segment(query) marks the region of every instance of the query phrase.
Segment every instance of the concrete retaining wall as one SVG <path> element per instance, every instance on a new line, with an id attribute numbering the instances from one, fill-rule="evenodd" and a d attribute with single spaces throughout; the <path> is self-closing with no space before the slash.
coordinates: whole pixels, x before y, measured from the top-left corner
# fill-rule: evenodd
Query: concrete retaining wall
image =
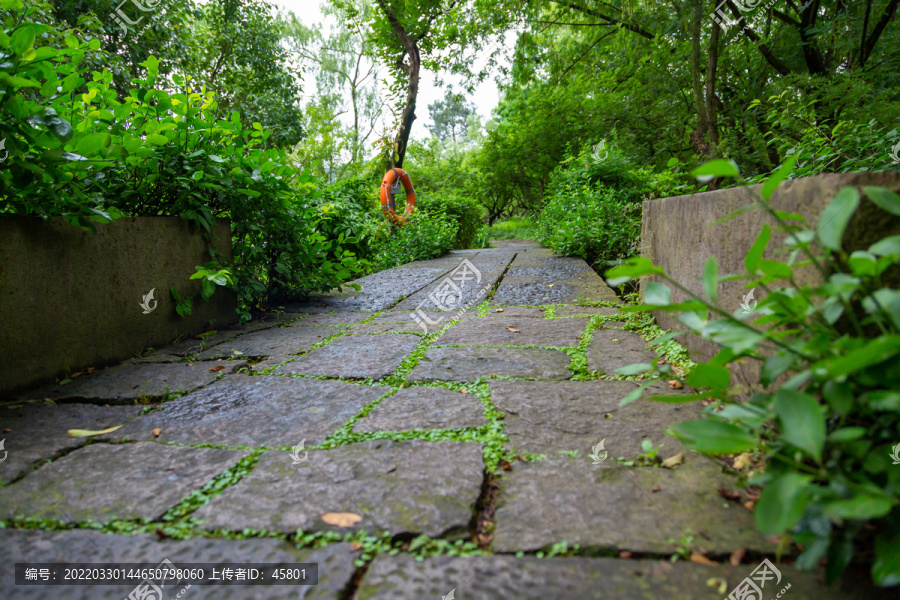
<path id="1" fill-rule="evenodd" d="M 195 296 L 192 314 L 185 318 L 177 316 L 170 288 L 174 286 L 182 296 L 200 290 L 199 280 L 189 281 L 196 267 L 211 260 L 204 237 L 187 220 L 171 217 L 123 218 L 109 224 L 98 224 L 96 236 L 57 219 L 45 221 L 39 218 L 0 215 L 0 395 L 93 366 L 99 368 L 125 360 L 142 350 L 172 342 L 180 336 L 200 332 L 210 321 L 218 328 L 236 321 L 234 292 L 219 287 L 208 303 Z M 230 264 L 232 257 L 229 223 L 221 221 L 214 229 L 216 245 Z M 157 307 L 146 315 L 140 304 L 152 288 Z"/>
<path id="2" fill-rule="evenodd" d="M 743 274 L 745 257 L 765 222 L 774 229 L 766 257 L 784 262 L 787 254 L 779 253 L 785 234 L 774 230 L 777 226 L 772 218 L 760 209 L 755 208 L 721 224 L 715 222 L 753 203 L 761 185 L 646 201 L 643 205 L 642 255 L 664 268 L 667 274 L 693 292 L 704 298 L 701 281 L 704 264 L 711 255 L 717 257 L 720 274 Z M 900 191 L 900 173 L 880 173 L 876 174 L 830 174 L 784 182 L 770 201 L 775 209 L 803 215 L 811 225 L 817 223 L 818 216 L 842 187 L 874 185 Z M 844 248 L 849 250 L 864 249 L 875 241 L 900 232 L 900 219 L 880 209 L 864 198 L 845 235 Z M 730 312 L 739 309 L 746 290 L 744 281 L 731 281 L 719 284 L 718 295 L 720 305 Z M 697 359 L 706 360 L 718 352 L 716 345 L 697 336 L 687 335 L 677 338 Z M 747 389 L 758 381 L 758 364 L 752 362 L 738 366 L 733 371 L 738 391 Z M 684 330 L 683 326 L 666 312 L 655 314 L 661 327 L 672 330 Z M 810 267 L 800 274 L 800 283 L 817 283 L 819 275 Z M 688 297 L 682 292 L 673 289 L 673 299 L 680 301 Z M 760 300 L 761 288 L 755 291 L 755 299 Z M 659 279 L 647 278 L 642 284 Z"/>

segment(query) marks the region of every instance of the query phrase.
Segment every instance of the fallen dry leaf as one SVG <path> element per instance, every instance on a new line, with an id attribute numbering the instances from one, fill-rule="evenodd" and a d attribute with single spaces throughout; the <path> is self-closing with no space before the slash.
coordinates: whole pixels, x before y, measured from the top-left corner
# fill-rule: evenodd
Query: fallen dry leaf
<path id="1" fill-rule="evenodd" d="M 548 289 L 549 287 L 553 287 L 555 285 L 553 284 L 549 284 L 547 285 Z"/>
<path id="2" fill-rule="evenodd" d="M 690 562 L 707 565 L 715 565 L 716 563 L 705 556 L 696 552 L 692 552 L 690 556 Z"/>
<path id="3" fill-rule="evenodd" d="M 187 363 L 187 366 L 193 366 L 193 363 Z"/>
<path id="4" fill-rule="evenodd" d="M 542 297 L 542 299 L 549 299 L 549 297 Z"/>
<path id="5" fill-rule="evenodd" d="M 632 552 L 628 551 L 622 551 L 619 553 L 619 557 L 624 559 L 631 558 L 632 556 Z"/>
<path id="6" fill-rule="evenodd" d="M 675 455 L 664 460 L 660 465 L 664 468 L 673 468 L 683 463 L 684 461 L 684 453 L 679 453 Z"/>
<path id="7" fill-rule="evenodd" d="M 683 385 L 680 381 L 676 380 L 669 380 L 668 383 L 670 389 L 682 389 Z"/>
<path id="8" fill-rule="evenodd" d="M 153 436 L 155 437 L 159 437 L 161 434 L 161 428 L 154 428 L 152 432 Z"/>
<path id="9" fill-rule="evenodd" d="M 511 326 L 509 326 L 508 325 L 507 330 L 511 332 L 516 333 L 520 332 L 521 331 Z"/>
<path id="10" fill-rule="evenodd" d="M 122 425 L 118 425 L 107 429 L 101 430 L 95 430 L 73 429 L 68 430 L 68 435 L 77 438 L 94 436 L 112 432 L 122 427 Z"/>
<path id="11" fill-rule="evenodd" d="M 73 379 L 79 376 L 84 374 L 84 372 L 78 372 L 73 374 L 69 377 Z"/>
<path id="12" fill-rule="evenodd" d="M 651 492 L 655 493 L 660 491 L 661 489 L 659 485 L 657 484 L 656 484 L 651 488 Z"/>
<path id="13" fill-rule="evenodd" d="M 362 516 L 352 513 L 326 513 L 321 516 L 321 520 L 327 524 L 339 527 L 350 527 L 362 521 Z"/>
<path id="14" fill-rule="evenodd" d="M 501 313 L 505 311 L 503 310 L 505 309 L 499 308 L 494 312 L 498 313 Z"/>
<path id="15" fill-rule="evenodd" d="M 92 367 L 89 367 L 85 369 L 85 371 L 87 374 L 91 374 L 94 370 L 96 368 Z"/>
<path id="16" fill-rule="evenodd" d="M 517 455 L 515 459 L 521 462 L 527 462 L 525 458 L 520 455 Z"/>
<path id="17" fill-rule="evenodd" d="M 215 372 L 220 371 L 225 369 L 225 367 L 221 365 L 220 365 L 209 369 L 210 372 Z"/>
<path id="18" fill-rule="evenodd" d="M 744 469 L 750 466 L 752 460 L 749 453 L 745 452 L 736 456 L 733 463 L 732 468 L 739 471 Z"/>
<path id="19" fill-rule="evenodd" d="M 733 489 L 727 489 L 723 487 L 719 487 L 717 491 L 722 496 L 728 500 L 733 501 L 740 501 L 742 497 L 741 493 L 737 490 Z"/>
<path id="20" fill-rule="evenodd" d="M 751 500 L 744 503 L 744 507 L 748 509 L 748 510 L 752 512 L 754 508 L 756 502 Z"/>
<path id="21" fill-rule="evenodd" d="M 729 563 L 733 566 L 737 566 L 741 563 L 746 552 L 746 548 L 737 548 L 731 555 L 729 559 Z"/>
<path id="22" fill-rule="evenodd" d="M 501 460 L 501 466 L 504 471 L 512 471 L 513 469 L 511 463 L 505 460 Z"/>
<path id="23" fill-rule="evenodd" d="M 469 393 L 468 390 L 462 389 L 464 390 L 460 390 L 460 393 L 463 394 L 467 394 Z"/>
<path id="24" fill-rule="evenodd" d="M 352 546 L 351 544 L 350 552 L 354 552 L 362 549 L 364 545 L 360 542 L 353 542 Z"/>
<path id="25" fill-rule="evenodd" d="M 615 339 L 614 337 L 613 341 L 616 342 L 621 342 L 621 340 L 619 339 Z"/>

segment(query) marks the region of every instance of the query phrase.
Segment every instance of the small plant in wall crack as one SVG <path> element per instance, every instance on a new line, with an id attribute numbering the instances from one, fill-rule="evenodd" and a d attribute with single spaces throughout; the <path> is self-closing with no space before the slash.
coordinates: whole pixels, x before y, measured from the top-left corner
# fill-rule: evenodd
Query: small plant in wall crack
<path id="1" fill-rule="evenodd" d="M 204 300 L 209 300 L 214 293 L 217 286 L 233 286 L 235 282 L 230 269 L 226 267 L 222 268 L 217 262 L 211 261 L 205 265 L 196 267 L 196 272 L 189 279 L 201 279 L 201 289 L 199 293 Z M 176 311 L 178 315 L 183 317 L 191 314 L 192 306 L 192 299 L 197 296 L 197 292 L 182 298 L 173 285 L 171 293 L 176 303 Z"/>

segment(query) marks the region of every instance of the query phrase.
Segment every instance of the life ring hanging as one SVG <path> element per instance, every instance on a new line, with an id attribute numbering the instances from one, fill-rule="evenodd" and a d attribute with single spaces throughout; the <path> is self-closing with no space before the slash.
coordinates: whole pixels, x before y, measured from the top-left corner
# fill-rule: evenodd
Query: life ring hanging
<path id="1" fill-rule="evenodd" d="M 382 211 L 385 216 L 392 224 L 403 225 L 406 221 L 406 217 L 396 214 L 395 196 L 400 194 L 401 188 L 405 191 L 406 201 L 404 215 L 408 216 L 414 211 L 416 196 L 410 177 L 402 168 L 392 168 L 386 172 L 381 185 L 380 196 Z"/>

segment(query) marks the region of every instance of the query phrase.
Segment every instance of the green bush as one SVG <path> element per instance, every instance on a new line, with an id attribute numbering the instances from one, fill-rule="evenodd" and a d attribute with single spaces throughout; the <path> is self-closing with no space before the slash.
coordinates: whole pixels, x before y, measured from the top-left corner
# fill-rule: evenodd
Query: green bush
<path id="1" fill-rule="evenodd" d="M 382 235 L 375 261 L 376 271 L 395 267 L 416 260 L 425 260 L 438 257 L 453 249 L 457 231 L 456 224 L 440 215 L 434 215 L 424 212 L 417 212 L 411 216 L 403 227 L 396 228 L 392 234 L 387 234 L 388 224 L 383 222 Z"/>
<path id="2" fill-rule="evenodd" d="M 146 79 L 134 79 L 126 99 L 119 102 L 110 71 L 91 71 L 85 65 L 85 55 L 92 54 L 89 64 L 102 64 L 104 53 L 92 32 L 81 34 L 45 22 L 49 5 L 36 3 L 25 9 L 20 1 L 2 15 L 5 33 L 0 34 L 0 50 L 6 57 L 0 66 L 0 81 L 6 89 L 0 101 L 0 131 L 9 154 L 0 175 L 0 213 L 61 217 L 90 231 L 96 223 L 123 216 L 179 216 L 195 223 L 199 230 L 208 232 L 216 217 L 231 219 L 234 285 L 239 295 L 242 317 L 248 319 L 251 308 L 264 307 L 275 294 L 327 290 L 363 270 L 351 247 L 359 242 L 355 236 L 342 231 L 334 235 L 319 205 L 320 190 L 308 171 L 300 174 L 284 151 L 263 148 L 271 133 L 255 122 L 252 130 L 243 130 L 238 112 L 220 119 L 213 93 L 193 90 L 190 82 L 173 75 L 178 92 L 156 89 L 159 61 L 151 56 L 141 65 L 147 72 Z M 205 268 L 217 274 L 223 266 L 213 263 Z M 226 285 L 229 279 L 221 276 L 212 279 Z M 212 258 L 219 258 L 212 243 Z"/>
<path id="3" fill-rule="evenodd" d="M 561 188 L 543 209 L 537 222 L 537 241 L 553 249 L 557 254 L 580 256 L 592 265 L 604 266 L 608 261 L 634 256 L 638 249 L 641 225 L 641 205 L 622 197 L 619 192 L 601 185 L 594 187 L 585 185 L 580 188 Z"/>
<path id="4" fill-rule="evenodd" d="M 474 199 L 461 195 L 449 193 L 432 193 L 418 200 L 417 205 L 417 210 L 428 214 L 443 216 L 447 220 L 454 222 L 457 226 L 454 247 L 460 249 L 473 248 L 478 233 L 482 226 L 482 219 L 484 210 L 481 204 Z"/>
<path id="5" fill-rule="evenodd" d="M 624 309 L 642 312 L 660 310 L 674 312 L 692 333 L 717 343 L 721 352 L 683 378 L 666 365 L 648 364 L 625 367 L 623 375 L 650 371 L 652 379 L 678 379 L 703 391 L 696 395 L 653 396 L 652 400 L 673 403 L 704 399 L 714 400 L 705 410 L 705 418 L 672 425 L 671 430 L 688 448 L 711 455 L 751 452 L 761 457 L 763 467 L 745 483 L 763 487 L 754 509 L 755 524 L 764 534 L 779 535 L 803 548 L 795 564 L 808 570 L 827 558 L 826 578 L 833 582 L 855 558 L 870 563 L 872 579 L 880 586 L 900 585 L 900 425 L 900 290 L 889 287 L 887 275 L 900 261 L 900 235 L 892 235 L 865 248 L 851 251 L 842 246 L 845 228 L 862 201 L 858 188 L 843 188 L 812 225 L 798 216 L 774 210 L 768 201 L 777 184 L 788 176 L 793 166 L 792 160 L 764 184 L 758 205 L 790 233 L 784 240 L 787 263 L 763 258 L 772 233 L 766 224 L 745 259 L 746 275 L 719 275 L 715 257 L 708 260 L 703 275 L 704 297 L 692 293 L 644 258 L 636 258 L 606 273 L 613 285 L 654 273 L 669 283 L 648 283 L 644 290 L 644 305 Z M 718 283 L 736 278 L 747 279 L 746 289 L 761 288 L 765 293 L 753 312 L 725 310 L 717 302 Z M 763 390 L 752 394 L 747 402 L 738 402 L 729 392 L 731 380 L 728 364 L 751 360 L 760 363 Z M 900 196 L 883 188 L 863 188 L 862 192 L 892 220 L 900 214 Z M 816 268 L 825 282 L 814 286 L 796 284 L 795 268 Z M 734 164 L 720 159 L 700 168 L 708 176 L 736 175 Z M 673 303 L 670 285 L 689 295 L 688 301 Z M 623 400 L 623 404 L 637 399 L 650 381 Z M 659 342 L 679 334 L 666 334 Z"/>
<path id="6" fill-rule="evenodd" d="M 534 223 L 530 218 L 524 217 L 512 217 L 503 221 L 496 222 L 488 229 L 489 237 L 493 239 L 512 239 L 537 240 L 537 231 Z"/>

